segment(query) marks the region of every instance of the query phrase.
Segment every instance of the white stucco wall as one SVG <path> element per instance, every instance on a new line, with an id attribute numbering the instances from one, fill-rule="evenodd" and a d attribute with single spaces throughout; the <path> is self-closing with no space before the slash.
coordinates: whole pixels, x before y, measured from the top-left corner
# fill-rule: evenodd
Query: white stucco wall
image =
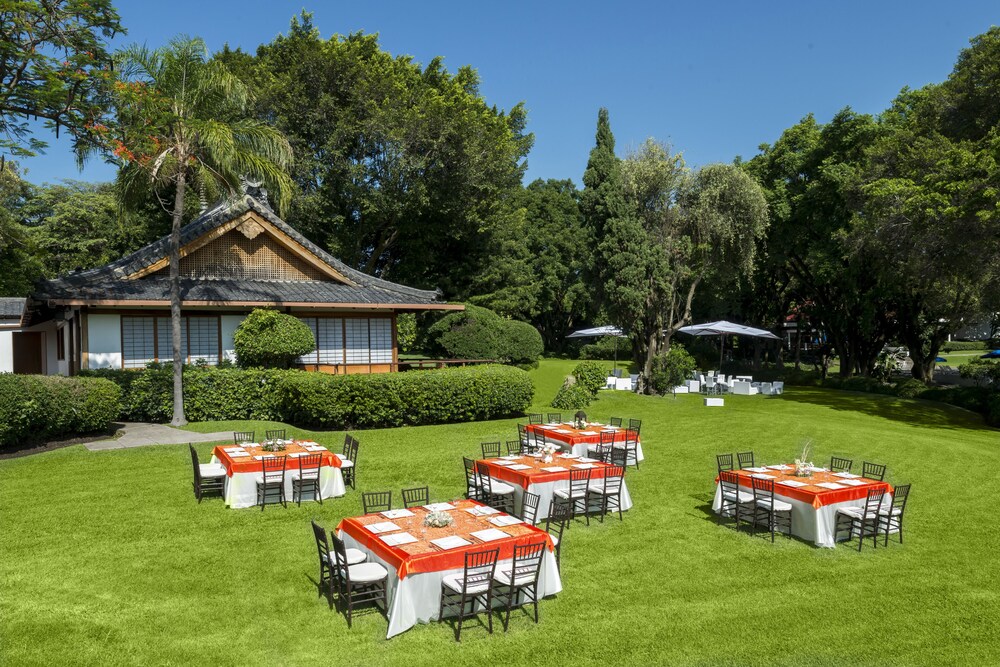
<path id="1" fill-rule="evenodd" d="M 87 316 L 88 356 L 88 362 L 87 367 L 91 369 L 102 368 L 122 368 L 121 324 L 119 315 L 110 314 L 96 315 L 92 314 Z"/>
<path id="2" fill-rule="evenodd" d="M 233 336 L 236 329 L 246 316 L 243 315 L 221 315 L 221 342 L 223 357 L 235 362 L 235 353 L 233 340 Z"/>
<path id="3" fill-rule="evenodd" d="M 0 331 L 0 372 L 13 372 L 12 331 Z"/>

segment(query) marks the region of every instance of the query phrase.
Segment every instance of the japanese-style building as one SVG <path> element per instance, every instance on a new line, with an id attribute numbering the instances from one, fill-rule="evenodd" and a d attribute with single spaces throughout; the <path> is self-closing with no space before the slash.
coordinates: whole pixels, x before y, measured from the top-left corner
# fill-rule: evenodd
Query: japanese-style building
<path id="1" fill-rule="evenodd" d="M 396 314 L 404 311 L 461 310 L 463 305 L 443 303 L 440 292 L 421 290 L 378 279 L 345 265 L 302 236 L 280 218 L 264 202 L 247 193 L 204 213 L 181 230 L 182 353 L 186 362 L 217 364 L 223 359 L 234 359 L 233 333 L 243 319 L 254 307 L 276 308 L 302 319 L 313 330 L 318 348 L 298 361 L 304 369 L 335 373 L 382 373 L 398 369 Z M 172 359 L 169 306 L 169 235 L 107 266 L 71 273 L 38 284 L 26 300 L 8 299 L 1 305 L 8 318 L 0 321 L 0 371 L 72 375 L 81 369 L 146 367 L 147 363 Z"/>

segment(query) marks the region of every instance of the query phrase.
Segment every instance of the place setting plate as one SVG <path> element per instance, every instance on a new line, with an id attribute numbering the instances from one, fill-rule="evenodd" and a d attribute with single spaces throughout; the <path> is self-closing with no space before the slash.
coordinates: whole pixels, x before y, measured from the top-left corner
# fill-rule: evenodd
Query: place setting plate
<path id="1" fill-rule="evenodd" d="M 418 539 L 406 532 L 402 532 L 400 533 L 396 533 L 389 535 L 380 535 L 379 539 L 389 546 L 398 546 L 419 541 Z"/>
<path id="2" fill-rule="evenodd" d="M 430 540 L 430 543 L 442 550 L 447 550 L 472 545 L 473 543 L 461 537 L 455 535 L 438 538 Z"/>
<path id="3" fill-rule="evenodd" d="M 386 533 L 400 530 L 400 527 L 391 521 L 386 521 L 366 525 L 364 529 L 376 534 Z"/>
<path id="4" fill-rule="evenodd" d="M 487 516 L 500 513 L 500 511 L 490 506 L 476 506 L 464 509 L 466 512 L 474 516 Z"/>
<path id="5" fill-rule="evenodd" d="M 407 509 L 391 509 L 389 510 L 380 512 L 381 515 L 388 519 L 395 519 L 411 517 L 415 516 L 414 513 Z"/>
<path id="6" fill-rule="evenodd" d="M 510 537 L 510 535 L 496 528 L 487 529 L 473 532 L 469 534 L 482 542 L 489 542 Z"/>
<path id="7" fill-rule="evenodd" d="M 432 503 L 422 506 L 426 509 L 432 512 L 443 511 L 449 511 L 457 508 L 449 503 Z"/>
<path id="8" fill-rule="evenodd" d="M 523 520 L 517 517 L 509 515 L 502 515 L 490 519 L 490 523 L 496 526 L 501 527 L 523 524 Z"/>

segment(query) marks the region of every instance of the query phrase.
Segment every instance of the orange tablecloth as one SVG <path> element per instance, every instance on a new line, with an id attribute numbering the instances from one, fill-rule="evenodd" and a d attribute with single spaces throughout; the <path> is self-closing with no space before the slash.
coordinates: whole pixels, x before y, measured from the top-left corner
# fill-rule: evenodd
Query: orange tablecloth
<path id="1" fill-rule="evenodd" d="M 301 443 L 296 441 L 287 445 L 285 450 L 280 452 L 268 452 L 263 450 L 259 444 L 241 446 L 251 455 L 247 457 L 232 457 L 224 450 L 235 445 L 218 446 L 213 449 L 213 454 L 226 469 L 227 475 L 231 477 L 235 473 L 254 473 L 261 472 L 261 461 L 253 457 L 266 455 L 279 456 L 302 452 L 308 454 L 320 453 L 322 458 L 320 466 L 342 467 L 339 457 L 328 450 L 324 452 L 310 452 L 303 447 Z M 290 457 L 286 465 L 289 470 L 298 469 L 297 457 Z"/>
<path id="2" fill-rule="evenodd" d="M 342 531 L 373 552 L 384 562 L 395 568 L 400 580 L 411 574 L 464 568 L 465 553 L 500 548 L 499 560 L 512 558 L 515 546 L 545 541 L 550 551 L 554 548 L 551 538 L 547 532 L 527 524 L 519 524 L 501 527 L 493 525 L 488 519 L 506 515 L 502 513 L 494 514 L 484 517 L 474 516 L 465 511 L 468 507 L 483 506 L 478 501 L 462 499 L 450 503 L 457 508 L 448 512 L 455 519 L 451 526 L 440 528 L 425 527 L 422 522 L 429 511 L 422 507 L 409 508 L 414 517 L 389 519 L 378 513 L 343 519 L 337 527 L 337 531 Z M 389 546 L 375 534 L 364 528 L 368 524 L 390 521 L 419 541 L 397 546 Z M 429 540 L 455 535 L 473 542 L 468 546 L 446 550 L 440 549 Z M 511 537 L 482 543 L 470 533 L 495 527 Z"/>
<path id="3" fill-rule="evenodd" d="M 795 477 L 793 465 L 792 470 L 782 471 L 770 469 L 765 473 L 774 477 L 775 485 L 775 494 L 801 501 L 810 504 L 815 508 L 842 502 L 867 498 L 868 489 L 883 487 L 887 493 L 892 493 L 893 489 L 888 483 L 864 478 L 854 478 L 859 481 L 865 485 L 852 486 L 842 489 L 827 489 L 814 485 L 821 482 L 830 482 L 843 483 L 844 479 L 830 472 L 814 472 L 811 477 Z M 752 488 L 751 476 L 755 473 L 747 470 L 737 470 L 740 485 Z M 777 483 L 786 479 L 807 483 L 806 486 L 796 488 Z"/>
<path id="4" fill-rule="evenodd" d="M 556 453 L 552 462 L 544 463 L 542 459 L 529 456 L 522 456 L 512 462 L 532 466 L 527 470 L 512 470 L 507 466 L 499 465 L 495 462 L 505 459 L 484 459 L 477 462 L 487 464 L 491 477 L 520 486 L 525 489 L 529 489 L 529 485 L 564 480 L 569 480 L 572 465 L 581 463 L 576 459 L 563 459 Z M 609 465 L 601 462 L 592 462 L 591 479 L 603 478 Z M 541 469 L 547 467 L 560 467 L 564 470 L 560 472 L 550 472 Z"/>
<path id="5" fill-rule="evenodd" d="M 531 424 L 525 427 L 528 433 L 542 432 L 547 439 L 558 441 L 571 447 L 578 444 L 600 444 L 600 431 L 605 430 L 615 430 L 615 443 L 624 443 L 626 439 L 626 429 L 622 427 L 614 427 L 592 423 L 585 429 L 577 429 L 569 424 L 560 424 L 556 426 Z M 557 433 L 556 429 L 567 431 L 569 433 Z M 594 435 L 585 434 L 585 431 Z"/>

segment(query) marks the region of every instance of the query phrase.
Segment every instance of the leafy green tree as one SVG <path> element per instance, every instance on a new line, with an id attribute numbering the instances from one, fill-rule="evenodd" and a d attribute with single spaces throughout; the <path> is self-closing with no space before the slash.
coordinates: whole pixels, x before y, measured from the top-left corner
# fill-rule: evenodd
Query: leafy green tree
<path id="1" fill-rule="evenodd" d="M 8 161 L 0 170 L 0 296 L 10 296 L 23 297 L 29 293 L 34 280 L 42 276 L 43 269 L 34 245 L 30 229 L 23 224 L 24 210 L 31 197 L 31 186 L 21 178 L 14 163 Z"/>
<path id="2" fill-rule="evenodd" d="M 592 289 L 586 281 L 593 259 L 592 238 L 587 227 L 583 226 L 578 203 L 578 193 L 570 180 L 539 180 L 530 184 L 520 192 L 517 201 L 520 213 L 517 224 L 501 227 L 492 236 L 490 259 L 475 276 L 471 289 L 475 294 L 469 301 L 489 308 L 505 316 L 530 321 L 542 334 L 547 350 L 563 350 L 567 333 L 585 319 L 593 308 Z"/>
<path id="3" fill-rule="evenodd" d="M 479 75 L 469 66 L 448 73 L 439 57 L 422 67 L 405 56 L 393 56 L 380 48 L 376 35 L 353 34 L 322 39 L 307 12 L 292 20 L 289 32 L 260 47 L 254 57 L 234 50 L 219 55 L 241 76 L 260 85 L 256 116 L 274 125 L 287 135 L 298 157 L 292 173 L 297 192 L 287 217 L 291 224 L 344 261 L 368 273 L 421 287 L 440 287 L 449 298 L 466 298 L 472 278 L 489 260 L 487 244 L 493 229 L 516 223 L 513 196 L 519 189 L 532 136 L 525 132 L 526 113 L 520 104 L 505 112 L 487 104 L 479 92 Z"/>
<path id="4" fill-rule="evenodd" d="M 107 111 L 104 98 L 111 76 L 110 61 L 105 41 L 124 31 L 119 22 L 119 16 L 109 0 L 21 0 L 0 3 L 0 153 L 7 152 L 15 156 L 31 156 L 44 149 L 47 144 L 33 135 L 29 119 L 44 119 L 46 126 L 55 130 L 57 138 L 61 128 L 69 132 L 80 154 L 84 153 L 91 140 L 105 129 L 102 122 Z"/>
<path id="5" fill-rule="evenodd" d="M 274 310 L 262 309 L 255 309 L 240 323 L 233 335 L 234 347 L 238 365 L 245 368 L 290 368 L 298 358 L 316 349 L 315 337 L 308 325 L 298 318 Z"/>
<path id="6" fill-rule="evenodd" d="M 188 185 L 205 198 L 237 192 L 243 178 L 258 179 L 275 193 L 279 209 L 287 206 L 292 189 L 286 170 L 292 160 L 291 148 L 283 136 L 272 127 L 249 117 L 253 93 L 219 61 L 209 60 L 203 41 L 179 36 L 162 48 L 154 50 L 139 46 L 128 47 L 120 54 L 118 68 L 120 79 L 114 85 L 117 128 L 112 140 L 113 153 L 121 162 L 120 182 L 125 193 L 173 192 L 169 264 L 174 378 L 173 425 L 186 424 L 183 405 L 181 342 L 181 301 L 179 281 L 180 237 Z"/>

